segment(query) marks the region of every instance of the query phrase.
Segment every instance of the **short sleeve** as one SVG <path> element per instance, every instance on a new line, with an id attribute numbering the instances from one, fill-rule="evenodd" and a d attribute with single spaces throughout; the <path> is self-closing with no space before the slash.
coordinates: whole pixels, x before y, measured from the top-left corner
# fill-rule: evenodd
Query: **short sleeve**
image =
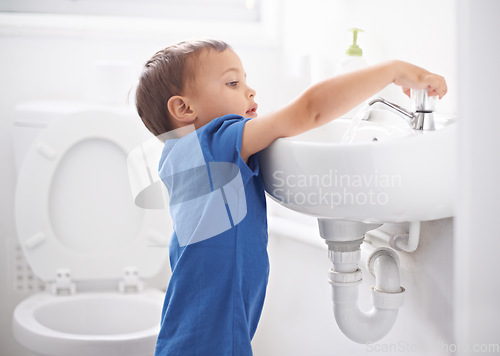
<path id="1" fill-rule="evenodd" d="M 229 162 L 238 166 L 241 172 L 244 183 L 251 178 L 259 174 L 259 167 L 257 154 L 251 155 L 246 163 L 241 157 L 242 133 L 243 135 L 244 126 L 249 119 L 238 115 L 226 115 L 214 120 L 200 129 L 199 134 L 200 143 L 207 162 Z"/>

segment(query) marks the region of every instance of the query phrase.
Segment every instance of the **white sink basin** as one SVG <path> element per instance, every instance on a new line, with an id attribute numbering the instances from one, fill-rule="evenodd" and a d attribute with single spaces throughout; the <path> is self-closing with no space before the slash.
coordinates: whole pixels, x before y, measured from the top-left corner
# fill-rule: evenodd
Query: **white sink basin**
<path id="1" fill-rule="evenodd" d="M 456 189 L 456 146 L 457 126 L 455 122 L 435 115 L 437 131 L 414 131 L 397 114 L 385 109 L 372 109 L 369 121 L 362 121 L 351 143 L 344 143 L 342 137 L 352 122 L 347 119 L 337 119 L 326 125 L 294 137 L 279 139 L 261 153 L 260 162 L 266 191 L 274 199 L 287 208 L 319 218 L 333 218 L 375 223 L 430 220 L 452 216 Z"/>

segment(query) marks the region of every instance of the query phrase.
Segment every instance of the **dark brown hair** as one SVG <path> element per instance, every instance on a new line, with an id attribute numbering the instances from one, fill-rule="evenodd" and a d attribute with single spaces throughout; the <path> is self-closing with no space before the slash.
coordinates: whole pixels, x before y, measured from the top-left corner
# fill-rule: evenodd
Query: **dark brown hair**
<path id="1" fill-rule="evenodd" d="M 140 76 L 138 85 L 136 91 L 136 105 L 138 113 L 146 127 L 155 135 L 158 136 L 172 129 L 171 118 L 167 108 L 167 103 L 170 98 L 175 95 L 182 95 L 184 87 L 187 81 L 195 78 L 187 76 L 194 72 L 195 60 L 203 49 L 212 49 L 218 52 L 221 52 L 231 47 L 223 41 L 213 40 L 195 40 L 193 41 L 184 41 L 170 46 L 157 52 L 146 64 Z"/>

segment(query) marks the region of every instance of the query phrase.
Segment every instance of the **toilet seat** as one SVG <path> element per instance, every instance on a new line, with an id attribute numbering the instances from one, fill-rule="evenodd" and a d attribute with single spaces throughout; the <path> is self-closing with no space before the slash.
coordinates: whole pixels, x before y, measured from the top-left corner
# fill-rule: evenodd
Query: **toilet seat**
<path id="1" fill-rule="evenodd" d="M 120 220 L 110 221 L 93 211 L 99 209 L 99 203 L 88 205 L 88 198 L 103 177 L 124 186 L 127 173 L 108 178 L 106 168 L 99 172 L 89 172 L 82 169 L 77 159 L 71 159 L 71 155 L 85 155 L 88 150 L 79 149 L 85 145 L 101 145 L 103 154 L 107 151 L 122 155 L 126 169 L 126 154 L 151 137 L 143 134 L 134 123 L 123 117 L 107 112 L 89 111 L 72 115 L 54 122 L 34 143 L 27 154 L 20 170 L 16 189 L 15 212 L 19 241 L 28 262 L 36 275 L 46 282 L 58 281 L 63 284 L 74 281 L 109 280 L 123 279 L 125 283 L 134 282 L 136 273 L 142 280 L 157 274 L 168 258 L 168 243 L 172 229 L 167 210 L 146 210 L 134 206 L 131 191 L 125 191 L 124 203 L 120 203 L 117 209 L 125 209 L 130 216 L 125 216 Z M 75 181 L 80 180 L 72 186 L 61 184 L 53 180 L 63 174 L 73 177 Z M 82 214 L 64 214 L 67 202 L 72 209 L 81 209 Z M 60 234 L 63 230 L 68 232 L 69 217 L 76 219 L 73 230 L 68 234 Z M 101 187 L 98 196 L 110 193 Z M 94 221 L 87 224 L 84 220 L 91 215 Z M 76 170 L 81 168 L 83 173 L 74 174 Z M 87 157 L 87 163 L 92 163 L 92 157 Z M 86 177 L 92 178 L 92 185 Z M 50 213 L 55 209 L 59 214 Z"/>

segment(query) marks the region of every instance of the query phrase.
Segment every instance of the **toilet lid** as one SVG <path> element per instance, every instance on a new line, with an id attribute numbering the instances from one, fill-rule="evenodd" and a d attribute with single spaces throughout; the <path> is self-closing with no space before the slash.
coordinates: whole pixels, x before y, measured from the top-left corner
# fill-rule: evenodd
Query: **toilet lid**
<path id="1" fill-rule="evenodd" d="M 105 112 L 83 112 L 56 121 L 35 140 L 24 160 L 19 174 L 16 192 L 15 213 L 19 240 L 28 262 L 36 275 L 46 281 L 53 281 L 59 269 L 69 269 L 72 280 L 118 279 L 124 275 L 124 269 L 136 268 L 141 279 L 151 277 L 158 273 L 168 258 L 168 243 L 172 230 L 168 209 L 149 210 L 135 206 L 129 183 L 127 171 L 127 154 L 143 142 L 152 138 L 128 118 Z"/>

